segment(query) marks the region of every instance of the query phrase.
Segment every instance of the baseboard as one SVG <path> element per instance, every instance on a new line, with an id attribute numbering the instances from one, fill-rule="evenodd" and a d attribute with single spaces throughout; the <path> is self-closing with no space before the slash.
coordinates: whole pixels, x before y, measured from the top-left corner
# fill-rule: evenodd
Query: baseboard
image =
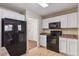
<path id="1" fill-rule="evenodd" d="M 40 47 L 47 48 L 47 47 L 40 45 Z"/>
<path id="2" fill-rule="evenodd" d="M 61 54 L 65 55 L 66 56 L 71 56 L 67 54 L 62 52 L 58 52 Z"/>

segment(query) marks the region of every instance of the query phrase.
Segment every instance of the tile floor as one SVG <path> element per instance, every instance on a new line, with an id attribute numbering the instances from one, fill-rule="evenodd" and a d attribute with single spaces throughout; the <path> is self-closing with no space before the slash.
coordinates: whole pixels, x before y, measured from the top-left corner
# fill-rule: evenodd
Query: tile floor
<path id="1" fill-rule="evenodd" d="M 33 49 L 33 48 L 37 47 L 37 42 L 35 41 L 30 40 L 28 41 L 29 45 L 29 49 Z"/>
<path id="2" fill-rule="evenodd" d="M 27 52 L 26 53 L 26 54 L 21 55 L 23 56 L 66 56 L 63 54 L 54 52 L 54 51 L 49 50 L 45 48 L 39 47 L 40 48 L 35 48 L 30 50 Z M 0 56 L 9 56 L 9 55 L 5 48 L 2 48 L 0 51 Z M 2 52 L 2 53 L 1 54 L 1 52 Z"/>

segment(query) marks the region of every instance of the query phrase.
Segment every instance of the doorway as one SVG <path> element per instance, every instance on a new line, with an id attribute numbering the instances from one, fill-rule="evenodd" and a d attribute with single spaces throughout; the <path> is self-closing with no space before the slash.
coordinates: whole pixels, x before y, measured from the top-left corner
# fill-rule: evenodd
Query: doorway
<path id="1" fill-rule="evenodd" d="M 39 35 L 39 29 L 38 31 L 39 27 L 38 29 L 39 25 L 38 20 L 33 18 L 29 18 L 27 21 L 27 38 L 28 42 L 27 40 L 28 45 L 27 43 L 28 47 L 27 45 L 28 49 L 29 50 L 36 48 L 38 43 Z"/>

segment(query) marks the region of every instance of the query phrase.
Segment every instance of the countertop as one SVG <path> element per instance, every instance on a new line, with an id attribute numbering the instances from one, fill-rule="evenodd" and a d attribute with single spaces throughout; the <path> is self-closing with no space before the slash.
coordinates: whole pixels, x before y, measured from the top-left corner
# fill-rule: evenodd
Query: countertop
<path id="1" fill-rule="evenodd" d="M 69 38 L 74 39 L 78 39 L 78 35 L 67 34 L 64 34 L 60 35 L 60 37 Z M 44 33 L 40 33 L 40 35 L 46 35 L 46 36 L 51 34 L 49 33 L 42 32 Z"/>
<path id="2" fill-rule="evenodd" d="M 46 33 L 42 32 L 44 33 L 40 33 L 40 35 L 50 35 L 50 33 Z"/>

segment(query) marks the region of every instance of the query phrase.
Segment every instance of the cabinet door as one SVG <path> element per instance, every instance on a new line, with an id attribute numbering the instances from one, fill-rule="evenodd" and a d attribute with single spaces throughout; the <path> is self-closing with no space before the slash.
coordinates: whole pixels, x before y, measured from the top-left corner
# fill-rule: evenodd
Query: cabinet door
<path id="1" fill-rule="evenodd" d="M 39 35 L 41 36 L 40 39 L 40 45 L 44 47 L 46 47 L 47 46 L 46 35 Z"/>
<path id="2" fill-rule="evenodd" d="M 9 18 L 19 20 L 23 20 L 24 22 L 25 18 L 24 15 L 19 14 L 19 13 L 8 10 L 3 10 L 5 9 L 2 10 L 3 14 L 2 13 L 3 16 L 1 17 L 5 18 Z"/>
<path id="3" fill-rule="evenodd" d="M 59 51 L 63 53 L 66 53 L 66 38 L 64 38 L 60 37 L 59 40 Z"/>
<path id="4" fill-rule="evenodd" d="M 62 52 L 62 39 L 63 38 L 59 37 L 59 51 Z"/>
<path id="5" fill-rule="evenodd" d="M 48 20 L 43 20 L 42 23 L 42 28 L 48 28 Z"/>
<path id="6" fill-rule="evenodd" d="M 62 15 L 62 17 L 61 15 L 59 19 L 61 20 L 61 28 L 67 28 L 67 15 Z"/>
<path id="7" fill-rule="evenodd" d="M 67 38 L 66 50 L 66 54 L 69 55 L 70 55 L 70 40 L 71 39 Z"/>
<path id="8" fill-rule="evenodd" d="M 43 38 L 42 42 L 43 40 L 43 46 L 46 47 L 47 45 L 46 46 L 47 42 L 46 39 L 46 35 L 44 35 Z"/>
<path id="9" fill-rule="evenodd" d="M 68 19 L 68 28 L 77 28 L 78 25 L 77 20 L 77 15 L 78 17 L 77 13 L 72 13 L 67 15 L 69 16 L 67 17 Z"/>
<path id="10" fill-rule="evenodd" d="M 16 18 L 16 20 L 26 21 L 25 20 L 25 16 L 18 13 L 14 13 L 16 14 L 14 15 Z M 16 16 L 17 16 L 18 17 L 16 17 Z"/>
<path id="11" fill-rule="evenodd" d="M 67 54 L 70 55 L 76 56 L 77 54 L 77 40 L 76 39 L 72 39 L 68 38 L 67 43 Z"/>
<path id="12" fill-rule="evenodd" d="M 49 19 L 44 19 L 42 22 L 42 28 L 49 28 L 49 23 L 58 22 L 60 22 L 59 17 L 58 15 L 57 17 L 47 18 Z"/>
<path id="13" fill-rule="evenodd" d="M 11 11 L 7 10 L 2 10 L 3 14 L 2 13 L 3 18 L 7 18 L 16 19 L 17 15 L 16 18 L 14 15 L 16 14 Z"/>
<path id="14" fill-rule="evenodd" d="M 59 22 L 59 16 L 55 17 L 53 17 L 51 22 Z"/>
<path id="15" fill-rule="evenodd" d="M 40 35 L 40 47 L 42 44 L 42 39 L 43 39 L 42 35 Z"/>
<path id="16" fill-rule="evenodd" d="M 75 39 L 71 39 L 70 42 L 70 55 L 77 56 L 77 40 Z"/>

